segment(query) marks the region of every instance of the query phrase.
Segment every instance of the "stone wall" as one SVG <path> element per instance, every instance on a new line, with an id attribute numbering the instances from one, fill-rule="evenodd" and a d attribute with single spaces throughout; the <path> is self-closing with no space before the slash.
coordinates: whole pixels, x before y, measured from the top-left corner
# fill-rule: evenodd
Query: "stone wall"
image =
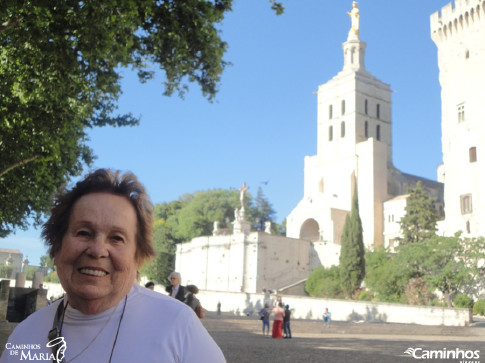
<path id="1" fill-rule="evenodd" d="M 472 323 L 472 309 L 403 305 L 399 304 L 341 300 L 282 295 L 283 304 L 289 304 L 293 319 L 305 319 L 320 320 L 326 306 L 332 314 L 333 320 L 351 322 L 371 322 L 453 326 L 466 326 Z M 232 293 L 201 291 L 197 296 L 204 308 L 209 311 L 216 311 L 218 302 L 221 301 L 221 311 L 228 312 L 238 315 L 257 315 L 258 311 L 268 302 L 271 307 L 276 297 L 272 294 L 268 299 L 264 294 Z"/>
<path id="2" fill-rule="evenodd" d="M 47 289 L 36 289 L 20 287 L 11 287 L 12 280 L 2 280 L 0 283 L 0 320 L 7 320 L 10 322 L 19 322 L 21 321 L 34 312 L 48 305 L 47 296 Z M 15 285 L 15 280 L 13 280 L 13 285 Z"/>

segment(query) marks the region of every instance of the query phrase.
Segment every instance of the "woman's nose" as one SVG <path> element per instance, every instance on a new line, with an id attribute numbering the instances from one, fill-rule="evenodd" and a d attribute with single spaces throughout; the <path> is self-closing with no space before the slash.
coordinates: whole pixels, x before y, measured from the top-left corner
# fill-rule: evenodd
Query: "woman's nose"
<path id="1" fill-rule="evenodd" d="M 96 237 L 91 240 L 87 249 L 86 252 L 88 255 L 94 258 L 101 258 L 106 257 L 108 256 L 108 252 L 106 240 L 102 235 L 97 235 Z"/>

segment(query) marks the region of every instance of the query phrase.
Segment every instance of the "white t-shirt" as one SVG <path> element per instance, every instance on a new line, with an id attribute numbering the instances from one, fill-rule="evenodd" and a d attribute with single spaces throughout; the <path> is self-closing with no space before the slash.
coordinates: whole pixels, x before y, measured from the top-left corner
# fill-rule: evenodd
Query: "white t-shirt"
<path id="1" fill-rule="evenodd" d="M 191 308 L 179 301 L 135 284 L 128 295 L 126 302 L 126 308 L 119 329 L 117 341 L 113 351 L 111 363 L 140 362 L 146 363 L 153 362 L 206 362 L 214 363 L 225 362 L 223 353 L 203 326 Z M 74 358 L 75 363 L 108 363 L 118 328 L 125 300 L 124 298 L 117 306 L 102 313 L 94 315 L 86 315 L 68 305 L 65 315 L 62 330 L 66 345 L 65 362 L 69 362 Z M 0 363 L 35 360 L 52 362 L 52 350 L 46 346 L 48 340 L 47 335 L 52 326 L 59 301 L 33 314 L 17 326 L 9 338 L 2 355 Z"/>

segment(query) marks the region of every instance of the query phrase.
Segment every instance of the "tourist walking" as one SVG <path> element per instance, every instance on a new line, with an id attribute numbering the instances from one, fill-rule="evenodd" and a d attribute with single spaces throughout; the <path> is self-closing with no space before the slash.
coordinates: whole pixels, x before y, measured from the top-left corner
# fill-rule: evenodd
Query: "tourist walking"
<path id="1" fill-rule="evenodd" d="M 324 311 L 323 318 L 325 324 L 326 322 L 328 328 L 329 326 L 330 328 L 331 322 L 331 314 L 332 316 L 331 312 L 328 311 L 328 308 L 325 308 L 325 313 Z"/>
<path id="2" fill-rule="evenodd" d="M 260 310 L 260 319 L 262 322 L 262 331 L 263 335 L 269 335 L 269 325 L 270 327 L 269 321 L 271 312 L 268 304 L 265 304 L 265 307 Z M 265 334 L 265 330 L 266 330 L 266 334 Z"/>
<path id="3" fill-rule="evenodd" d="M 291 312 L 289 308 L 289 305 L 286 305 L 285 308 L 285 315 L 283 320 L 283 324 L 284 338 L 292 338 L 291 334 L 291 330 L 290 323 Z"/>
<path id="4" fill-rule="evenodd" d="M 274 315 L 272 338 L 282 338 L 282 327 L 283 319 L 285 315 L 285 312 L 283 308 L 283 304 L 281 302 L 271 311 Z"/>
<path id="5" fill-rule="evenodd" d="M 203 308 L 200 302 L 195 296 L 199 291 L 198 287 L 195 285 L 187 285 L 186 287 L 187 291 L 185 303 L 191 307 L 195 312 L 197 316 L 201 319 L 205 317 L 205 313 Z"/>
<path id="6" fill-rule="evenodd" d="M 180 285 L 181 281 L 181 277 L 180 273 L 176 272 L 172 272 L 169 276 L 168 278 L 171 283 L 172 284 L 166 287 L 166 292 L 172 297 L 180 301 L 185 302 L 183 301 L 187 299 L 186 298 L 187 291 L 185 286 Z"/>

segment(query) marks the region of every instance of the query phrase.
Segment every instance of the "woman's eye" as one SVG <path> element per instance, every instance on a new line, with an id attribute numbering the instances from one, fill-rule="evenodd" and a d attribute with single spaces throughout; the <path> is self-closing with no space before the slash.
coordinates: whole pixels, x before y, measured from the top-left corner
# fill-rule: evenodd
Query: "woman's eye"
<path id="1" fill-rule="evenodd" d="M 114 241 L 119 242 L 123 242 L 124 240 L 122 236 L 118 236 L 116 235 L 111 237 Z"/>
<path id="2" fill-rule="evenodd" d="M 76 236 L 83 237 L 89 237 L 90 235 L 89 231 L 83 230 L 81 230 L 76 232 Z"/>

